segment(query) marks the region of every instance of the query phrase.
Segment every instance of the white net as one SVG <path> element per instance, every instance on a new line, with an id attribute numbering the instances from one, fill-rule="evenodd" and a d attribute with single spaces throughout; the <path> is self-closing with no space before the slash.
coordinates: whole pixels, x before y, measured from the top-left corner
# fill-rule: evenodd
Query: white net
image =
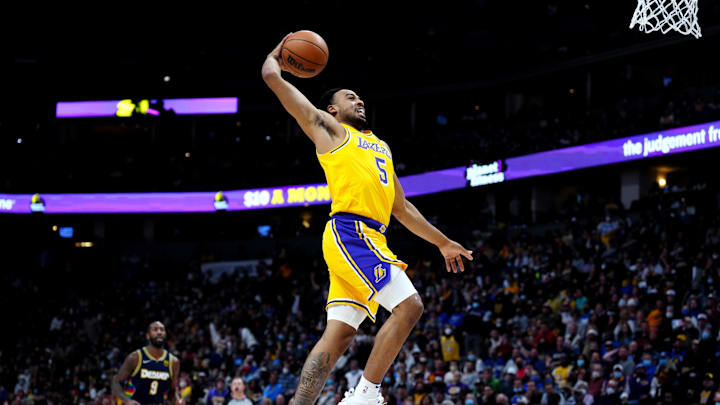
<path id="1" fill-rule="evenodd" d="M 697 20 L 698 4 L 698 0 L 638 0 L 638 4 L 635 10 L 630 26 L 631 30 L 637 24 L 640 31 L 646 32 L 661 31 L 664 35 L 671 30 L 676 31 L 684 35 L 692 35 L 697 38 L 701 37 L 701 31 Z"/>

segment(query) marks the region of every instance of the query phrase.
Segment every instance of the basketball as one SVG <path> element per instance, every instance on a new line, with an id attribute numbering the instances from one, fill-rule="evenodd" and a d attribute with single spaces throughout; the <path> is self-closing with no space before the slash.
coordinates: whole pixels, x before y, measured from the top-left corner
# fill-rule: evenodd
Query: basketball
<path id="1" fill-rule="evenodd" d="M 282 60 L 285 67 L 291 73 L 296 76 L 302 78 L 309 78 L 318 75 L 325 67 L 327 63 L 329 55 L 327 45 L 321 36 L 311 31 L 304 30 L 293 33 L 289 36 L 282 45 L 281 54 Z"/>

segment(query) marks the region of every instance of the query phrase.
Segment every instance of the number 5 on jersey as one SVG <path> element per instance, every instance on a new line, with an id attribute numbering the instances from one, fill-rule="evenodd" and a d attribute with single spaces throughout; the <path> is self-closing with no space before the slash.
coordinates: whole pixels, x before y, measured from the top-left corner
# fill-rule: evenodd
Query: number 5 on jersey
<path id="1" fill-rule="evenodd" d="M 377 167 L 378 167 L 380 173 L 379 174 L 379 178 L 381 183 L 387 187 L 388 183 L 387 173 L 385 169 L 386 162 L 385 159 L 379 157 L 375 157 Z"/>

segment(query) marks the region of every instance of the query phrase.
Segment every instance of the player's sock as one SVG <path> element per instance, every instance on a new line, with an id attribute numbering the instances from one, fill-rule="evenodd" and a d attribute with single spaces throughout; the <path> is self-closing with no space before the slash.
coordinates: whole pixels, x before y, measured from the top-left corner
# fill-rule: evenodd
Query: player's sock
<path id="1" fill-rule="evenodd" d="M 379 395 L 380 387 L 380 383 L 374 383 L 368 380 L 362 375 L 360 380 L 355 390 L 355 396 L 358 396 L 363 399 L 371 399 L 375 398 Z"/>

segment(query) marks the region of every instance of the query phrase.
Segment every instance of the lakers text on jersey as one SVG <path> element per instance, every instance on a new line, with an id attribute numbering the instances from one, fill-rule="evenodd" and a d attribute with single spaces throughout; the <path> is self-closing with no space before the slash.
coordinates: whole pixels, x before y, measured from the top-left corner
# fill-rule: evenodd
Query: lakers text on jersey
<path id="1" fill-rule="evenodd" d="M 344 141 L 336 148 L 328 152 L 317 155 L 326 177 L 332 201 L 330 216 L 340 212 L 350 213 L 369 218 L 383 224 L 389 223 L 393 203 L 395 195 L 394 180 L 395 173 L 391 154 L 388 145 L 369 131 L 359 131 L 346 124 L 342 124 L 346 132 Z"/>

